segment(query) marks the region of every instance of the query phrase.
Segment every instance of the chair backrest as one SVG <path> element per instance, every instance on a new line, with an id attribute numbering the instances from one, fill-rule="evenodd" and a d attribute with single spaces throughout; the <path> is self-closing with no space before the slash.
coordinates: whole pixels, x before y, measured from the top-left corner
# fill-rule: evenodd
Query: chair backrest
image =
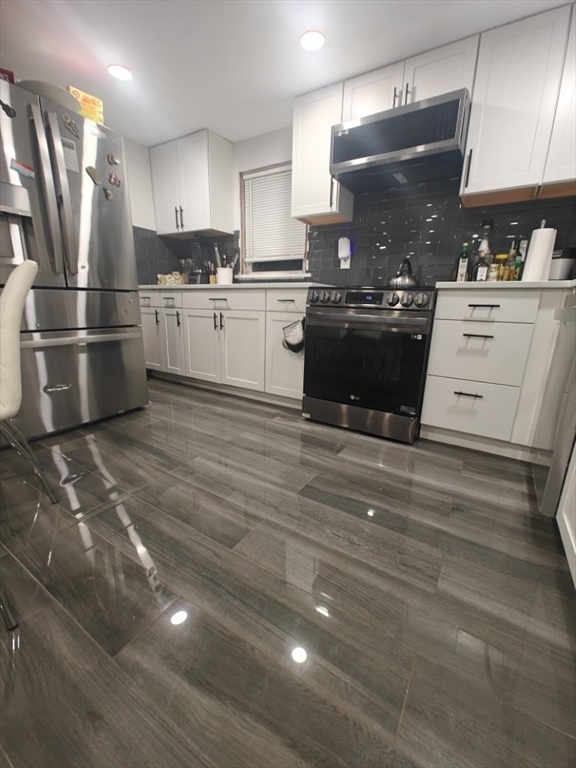
<path id="1" fill-rule="evenodd" d="M 20 357 L 20 330 L 26 297 L 33 283 L 38 270 L 36 262 L 27 260 L 14 269 L 11 273 L 0 296 L 0 421 L 15 416 L 21 407 L 22 391 Z"/>

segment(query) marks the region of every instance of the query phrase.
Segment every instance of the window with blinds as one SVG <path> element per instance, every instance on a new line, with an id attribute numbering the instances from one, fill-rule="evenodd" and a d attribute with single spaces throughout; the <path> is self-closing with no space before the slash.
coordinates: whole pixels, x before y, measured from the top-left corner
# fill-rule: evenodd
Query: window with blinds
<path id="1" fill-rule="evenodd" d="M 291 167 L 287 165 L 243 174 L 243 234 L 244 260 L 247 265 L 264 262 L 304 260 L 306 252 L 306 244 L 307 228 L 305 224 L 291 218 Z"/>

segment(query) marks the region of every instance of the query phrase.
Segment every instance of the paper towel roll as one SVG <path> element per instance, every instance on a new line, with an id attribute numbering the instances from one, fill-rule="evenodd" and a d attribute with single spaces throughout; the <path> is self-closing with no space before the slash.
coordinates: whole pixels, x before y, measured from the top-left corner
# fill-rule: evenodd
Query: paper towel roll
<path id="1" fill-rule="evenodd" d="M 551 263 L 555 242 L 557 230 L 552 228 L 541 228 L 533 231 L 528 250 L 526 259 L 526 263 L 522 277 L 522 281 L 548 281 Z"/>

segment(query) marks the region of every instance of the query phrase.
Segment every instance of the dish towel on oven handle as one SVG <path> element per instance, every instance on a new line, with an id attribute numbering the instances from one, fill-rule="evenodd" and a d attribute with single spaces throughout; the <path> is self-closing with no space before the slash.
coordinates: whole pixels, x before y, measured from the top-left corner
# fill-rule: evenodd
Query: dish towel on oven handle
<path id="1" fill-rule="evenodd" d="M 282 342 L 283 347 L 291 352 L 298 353 L 304 348 L 305 336 L 305 318 L 294 322 L 282 328 L 283 337 Z"/>

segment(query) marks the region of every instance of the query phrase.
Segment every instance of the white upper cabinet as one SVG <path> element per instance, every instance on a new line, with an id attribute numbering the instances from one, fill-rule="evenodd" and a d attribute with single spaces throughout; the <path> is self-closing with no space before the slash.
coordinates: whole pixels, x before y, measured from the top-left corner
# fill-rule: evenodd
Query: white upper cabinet
<path id="1" fill-rule="evenodd" d="M 153 188 L 156 229 L 159 234 L 175 232 L 179 225 L 178 208 L 180 198 L 179 185 L 178 163 L 177 142 L 173 141 L 150 149 L 151 170 L 153 182 Z"/>
<path id="2" fill-rule="evenodd" d="M 479 36 L 474 36 L 368 73 L 344 82 L 344 91 L 342 120 L 356 119 L 463 88 L 467 88 L 472 93 L 477 56 Z"/>
<path id="3" fill-rule="evenodd" d="M 522 196 L 509 195 L 507 199 L 529 199 L 542 182 L 561 80 L 569 25 L 570 7 L 565 6 L 490 31 L 482 35 L 473 95 L 465 165 L 460 193 L 464 196 L 518 188 L 533 189 Z"/>
<path id="4" fill-rule="evenodd" d="M 322 224 L 352 220 L 353 210 L 353 195 L 331 177 L 330 166 L 331 126 L 341 122 L 342 114 L 343 82 L 296 98 L 294 104 L 293 125 L 292 180 L 292 200 L 291 213 L 292 217 L 313 224 Z"/>
<path id="5" fill-rule="evenodd" d="M 552 131 L 551 141 L 544 174 L 544 184 L 576 180 L 576 11 L 573 15 L 557 110 Z"/>
<path id="6" fill-rule="evenodd" d="M 203 131 L 154 147 L 150 151 L 157 233 L 169 235 L 202 231 L 208 234 L 233 233 L 233 189 L 232 144 L 208 130 Z"/>
<path id="7" fill-rule="evenodd" d="M 394 64 L 345 81 L 344 86 L 342 121 L 359 118 L 378 113 L 400 105 L 402 97 L 404 61 Z"/>
<path id="8" fill-rule="evenodd" d="M 404 82 L 402 96 L 402 104 L 410 103 L 427 99 L 466 87 L 472 95 L 478 50 L 479 36 L 476 35 L 408 59 L 405 63 L 404 74 Z"/>

